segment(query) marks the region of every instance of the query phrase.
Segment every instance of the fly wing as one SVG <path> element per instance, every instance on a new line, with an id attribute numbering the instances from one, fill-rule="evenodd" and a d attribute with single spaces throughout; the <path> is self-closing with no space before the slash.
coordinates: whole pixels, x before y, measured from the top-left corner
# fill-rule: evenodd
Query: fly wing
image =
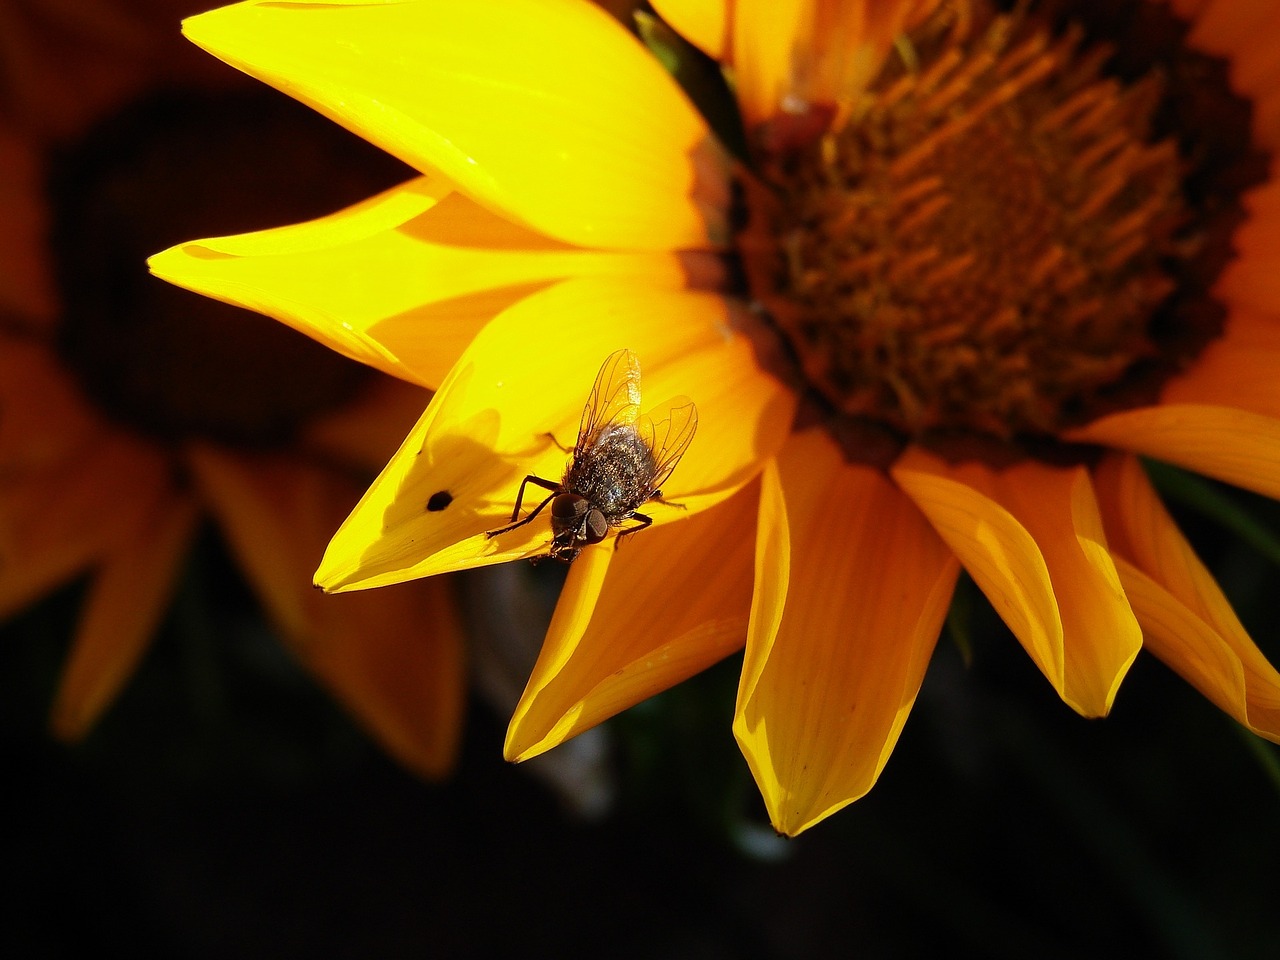
<path id="1" fill-rule="evenodd" d="M 653 453 L 655 468 L 650 486 L 652 492 L 659 490 L 689 446 L 696 430 L 698 419 L 695 405 L 688 397 L 680 396 L 671 399 L 640 417 L 638 432 Z"/>
<path id="2" fill-rule="evenodd" d="M 589 451 L 604 431 L 613 426 L 634 424 L 638 419 L 641 393 L 639 361 L 631 351 L 625 348 L 612 353 L 604 362 L 598 374 L 583 413 L 575 451 L 580 454 Z"/>

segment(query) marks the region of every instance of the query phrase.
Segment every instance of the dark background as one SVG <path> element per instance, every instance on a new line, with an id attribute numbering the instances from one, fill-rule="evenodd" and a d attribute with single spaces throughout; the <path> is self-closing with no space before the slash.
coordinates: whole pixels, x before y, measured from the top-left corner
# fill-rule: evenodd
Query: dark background
<path id="1" fill-rule="evenodd" d="M 204 587 L 183 592 L 140 672 L 86 743 L 67 748 L 44 735 L 45 716 L 78 597 L 70 588 L 6 626 L 0 644 L 0 725 L 10 807 L 2 846 L 9 882 L 0 945 L 5 956 L 75 957 L 113 946 L 137 955 L 187 958 L 576 956 L 704 958 L 906 957 L 941 948 L 950 956 L 1268 958 L 1280 955 L 1276 870 L 1280 848 L 1280 790 L 1275 747 L 1250 737 L 1153 658 L 1140 655 L 1107 721 L 1084 721 L 1063 704 L 974 591 L 967 587 L 969 654 L 946 632 L 900 744 L 873 793 L 793 841 L 774 837 L 729 729 L 738 657 L 607 724 L 607 760 L 593 772 L 611 785 L 614 799 L 603 814 L 585 818 L 565 794 L 500 757 L 505 718 L 474 697 L 458 771 L 442 785 L 419 782 L 383 758 L 278 647 L 211 534 L 192 559 Z M 1178 515 L 1272 661 L 1280 659 L 1280 623 L 1272 597 L 1280 570 L 1190 509 Z M 1232 492 L 1266 530 L 1278 528 L 1275 504 Z"/>

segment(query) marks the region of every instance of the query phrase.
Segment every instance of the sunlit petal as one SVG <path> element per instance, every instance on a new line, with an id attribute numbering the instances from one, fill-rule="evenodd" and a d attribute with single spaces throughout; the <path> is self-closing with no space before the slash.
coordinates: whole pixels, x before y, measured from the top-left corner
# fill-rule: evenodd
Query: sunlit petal
<path id="1" fill-rule="evenodd" d="M 768 580 L 789 574 L 780 622 L 775 601 L 761 601 L 754 610 L 733 728 L 759 787 L 776 830 L 793 836 L 865 794 L 876 780 L 896 742 L 919 689 L 949 603 L 959 565 L 952 554 L 909 500 L 875 468 L 848 465 L 825 432 L 811 431 L 794 438 L 778 457 L 778 468 L 763 475 L 770 507 L 762 508 L 758 590 L 776 595 L 779 587 Z"/>
<path id="2" fill-rule="evenodd" d="M 645 408 L 681 394 L 691 395 L 701 413 L 697 436 L 664 489 L 667 498 L 683 504 L 685 509 L 653 504 L 654 525 L 680 520 L 725 498 L 748 481 L 784 439 L 794 410 L 794 395 L 756 367 L 750 343 L 734 329 L 738 307 L 716 295 L 657 289 L 645 284 L 593 279 L 566 282 L 522 301 L 489 324 L 470 345 L 398 453 L 336 535 L 317 574 L 317 582 L 331 590 L 372 586 L 547 552 L 549 527 L 538 521 L 492 539 L 483 534 L 510 523 L 517 492 L 526 474 L 559 481 L 567 458 L 548 434 L 567 447 L 573 444 L 591 385 L 605 356 L 628 346 L 641 360 Z M 527 512 L 547 492 L 530 484 L 522 512 Z"/>
<path id="3" fill-rule="evenodd" d="M 1081 428 L 1066 432 L 1066 439 L 1102 444 L 1163 460 L 1275 498 L 1280 498 L 1280 419 L 1226 407 L 1181 403 L 1134 409 L 1103 417 Z"/>
<path id="4" fill-rule="evenodd" d="M 210 448 L 193 449 L 190 461 L 236 555 L 294 653 L 394 756 L 410 768 L 428 776 L 440 776 L 452 765 L 462 710 L 461 628 L 447 582 L 412 584 L 352 597 L 328 597 L 311 587 L 310 576 L 328 534 L 358 493 L 346 480 L 322 470 L 281 458 L 244 458 Z"/>
<path id="5" fill-rule="evenodd" d="M 452 364 L 486 321 L 533 290 L 569 276 L 614 275 L 643 277 L 658 285 L 675 285 L 684 278 L 678 259 L 672 254 L 615 253 L 574 248 L 493 215 L 450 188 L 444 181 L 424 176 L 323 219 L 243 235 L 188 242 L 150 258 L 151 271 L 166 280 L 213 297 L 273 316 L 349 357 L 427 386 L 438 386 Z"/>
<path id="6" fill-rule="evenodd" d="M 521 760 L 534 756 L 623 710 L 686 679 L 740 648 L 745 641 L 752 588 L 752 546 L 757 502 L 751 487 L 688 520 L 626 538 L 617 548 L 587 550 L 574 563 L 538 661 L 509 727 L 505 749 L 508 759 Z"/>
<path id="7" fill-rule="evenodd" d="M 714 59 L 725 60 L 730 12 L 735 5 L 735 0 L 654 0 L 653 6 L 660 16 L 686 39 Z"/>
<path id="8" fill-rule="evenodd" d="M 185 21 L 186 36 L 218 57 L 305 102 L 426 173 L 436 171 L 486 207 L 559 239 L 587 246 L 665 250 L 720 244 L 727 238 L 728 180 L 721 153 L 699 115 L 653 57 L 610 16 L 590 3 L 503 0 L 482 4 L 446 0 L 344 5 L 284 2 L 238 3 Z"/>

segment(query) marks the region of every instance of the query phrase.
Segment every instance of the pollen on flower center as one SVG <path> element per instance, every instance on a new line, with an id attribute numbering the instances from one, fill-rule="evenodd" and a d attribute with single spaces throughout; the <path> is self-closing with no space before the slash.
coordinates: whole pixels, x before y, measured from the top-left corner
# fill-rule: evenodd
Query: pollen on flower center
<path id="1" fill-rule="evenodd" d="M 1155 130 L 1167 85 L 1156 71 L 1128 84 L 1104 73 L 1111 51 L 1072 26 L 1057 30 L 1021 14 L 998 15 L 964 4 L 934 18 L 911 38 L 920 65 L 910 69 L 896 56 L 842 118 L 819 137 L 762 158 L 761 185 L 749 190 L 752 222 L 743 239 L 744 258 L 754 291 L 792 344 L 810 384 L 841 414 L 872 419 L 908 436 L 943 428 L 998 436 L 1045 435 L 1104 406 L 1160 365 L 1177 364 L 1189 338 L 1199 347 L 1213 332 L 1212 310 L 1173 308 L 1189 263 L 1203 252 L 1203 229 L 1183 190 L 1189 166 L 1174 139 Z M 1201 329 L 1171 331 L 1170 312 L 1193 320 Z"/>
<path id="2" fill-rule="evenodd" d="M 257 92 L 167 94 L 136 103 L 98 125 L 55 162 L 49 188 L 54 224 L 52 247 L 62 306 L 57 347 L 87 395 L 111 418 L 147 436 L 166 442 L 202 438 L 242 447 L 267 447 L 287 441 L 311 418 L 347 403 L 368 380 L 369 371 L 269 318 L 179 289 L 148 275 L 144 261 L 149 253 L 194 235 L 228 234 L 317 217 L 363 198 L 407 176 L 402 165 L 291 100 Z M 253 163 L 254 154 L 271 162 Z"/>

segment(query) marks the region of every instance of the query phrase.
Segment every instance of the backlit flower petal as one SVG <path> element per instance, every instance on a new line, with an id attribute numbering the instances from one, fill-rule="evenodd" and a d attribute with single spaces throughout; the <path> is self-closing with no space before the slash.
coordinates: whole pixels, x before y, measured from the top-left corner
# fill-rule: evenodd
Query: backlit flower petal
<path id="1" fill-rule="evenodd" d="M 756 513 L 756 495 L 749 489 L 685 521 L 629 537 L 616 549 L 588 549 L 573 565 L 537 663 L 509 726 L 505 749 L 507 759 L 522 760 L 537 755 L 621 711 L 692 676 L 740 648 L 745 641 L 752 588 L 752 531 Z"/>
<path id="2" fill-rule="evenodd" d="M 36 341 L 18 340 L 6 336 L 0 340 L 0 438 L 0 477 L 19 477 L 59 463 L 80 453 L 96 442 L 104 431 L 113 433 L 103 420 L 88 409 L 82 393 L 46 347 Z"/>
<path id="3" fill-rule="evenodd" d="M 347 481 L 328 472 L 281 458 L 245 458 L 206 447 L 192 450 L 190 461 L 233 549 L 272 616 L 278 621 L 291 650 L 399 761 L 426 776 L 441 776 L 452 765 L 462 708 L 461 629 L 446 581 L 419 583 L 352 597 L 328 597 L 313 589 L 309 577 L 327 536 L 357 494 Z"/>
<path id="4" fill-rule="evenodd" d="M 66 739 L 79 739 L 92 727 L 128 679 L 145 650 L 165 610 L 198 518 L 197 505 L 187 497 L 165 501 L 122 543 L 115 547 L 96 571 L 59 684 L 50 723 L 56 736 Z"/>
<path id="5" fill-rule="evenodd" d="M 927 514 L 1066 703 L 1085 716 L 1106 716 L 1123 678 L 1141 647 L 1141 631 L 1125 598 L 1107 544 L 1088 472 L 1083 467 L 1057 468 L 1028 460 L 999 471 L 979 463 L 949 464 L 918 448 L 911 448 L 893 469 L 893 474 Z"/>
<path id="6" fill-rule="evenodd" d="M 663 492 L 685 510 L 654 504 L 654 525 L 678 520 L 721 501 L 747 482 L 785 438 L 794 409 L 794 395 L 755 366 L 750 342 L 735 331 L 737 305 L 713 294 L 657 289 L 645 283 L 586 278 L 560 284 L 521 301 L 487 325 L 458 362 L 405 443 L 334 538 L 317 573 L 317 582 L 329 590 L 376 586 L 450 570 L 495 563 L 546 552 L 550 527 L 537 521 L 491 540 L 484 533 L 509 524 L 517 492 L 526 474 L 559 481 L 567 458 L 547 434 L 566 446 L 573 445 L 594 378 L 603 360 L 618 348 L 629 347 L 641 361 L 645 409 L 678 395 L 691 395 L 700 413 L 698 432 Z M 425 509 L 434 494 L 449 494 L 444 509 Z M 538 502 L 539 488 L 529 487 L 523 512 Z"/>
<path id="7" fill-rule="evenodd" d="M 431 398 L 430 392 L 403 381 L 388 377 L 377 377 L 350 403 L 307 424 L 302 432 L 300 446 L 307 451 L 334 458 L 339 463 L 354 465 L 367 470 L 370 477 L 381 470 L 422 413 Z"/>
<path id="8" fill-rule="evenodd" d="M 60 463 L 46 464 L 38 471 L 13 470 L 0 477 L 0 617 L 5 617 L 82 572 L 125 543 L 131 542 L 137 529 L 165 493 L 169 479 L 164 457 L 132 439 L 108 433 L 95 437 L 73 456 Z"/>
<path id="9" fill-rule="evenodd" d="M 947 609 L 958 569 L 955 558 L 912 504 L 878 469 L 848 465 L 828 435 L 817 430 L 795 436 L 778 457 L 778 468 L 763 474 L 769 505 L 761 511 L 758 590 L 778 595 L 777 578 L 787 577 L 780 621 L 772 598 L 755 603 L 734 725 L 736 736 L 761 791 L 776 830 L 794 836 L 866 793 L 874 784 L 896 742 L 919 689 Z"/>
<path id="10" fill-rule="evenodd" d="M 43 185 L 36 155 L 28 143 L 7 133 L 0 132 L 0 219 L 4 226 L 0 233 L 0 317 L 16 314 L 28 323 L 48 323 L 52 319 L 55 308 L 52 279 L 44 253 L 47 228 L 45 213 L 41 202 Z"/>
<path id="11" fill-rule="evenodd" d="M 1097 490 L 1125 590 L 1145 631 L 1146 647 L 1227 713 L 1258 734 L 1280 742 L 1280 676 L 1249 637 L 1210 572 L 1202 564 L 1165 509 L 1135 457 L 1111 455 L 1097 469 Z"/>
<path id="12" fill-rule="evenodd" d="M 1103 417 L 1081 428 L 1065 432 L 1065 437 L 1072 441 L 1098 443 L 1164 460 L 1274 498 L 1280 498 L 1280 419 L 1226 407 L 1182 403 L 1134 409 Z"/>
<path id="13" fill-rule="evenodd" d="M 341 5 L 286 2 L 246 2 L 186 20 L 186 36 L 228 63 L 289 93 L 426 173 L 436 171 L 484 206 L 564 241 L 589 246 L 659 250 L 703 247 L 727 240 L 728 181 L 722 154 L 699 115 L 653 57 L 609 15 L 591 4 L 566 0 L 499 0 L 484 4 L 437 0 Z"/>
<path id="14" fill-rule="evenodd" d="M 418 178 L 345 210 L 319 220 L 242 235 L 183 243 L 151 258 L 150 269 L 160 277 L 189 289 L 273 316 L 351 358 L 427 386 L 439 386 L 448 369 L 485 322 L 533 290 L 565 277 L 606 274 L 644 277 L 656 285 L 677 285 L 684 277 L 675 255 L 601 252 L 570 247 L 493 215 L 436 179 Z"/>

